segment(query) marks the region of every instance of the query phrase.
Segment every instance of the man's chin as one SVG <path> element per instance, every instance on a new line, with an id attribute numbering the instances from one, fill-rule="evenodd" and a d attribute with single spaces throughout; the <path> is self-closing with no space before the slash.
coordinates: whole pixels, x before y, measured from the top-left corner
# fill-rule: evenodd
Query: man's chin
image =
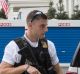
<path id="1" fill-rule="evenodd" d="M 46 38 L 45 37 L 45 36 L 41 36 L 40 39 Z"/>

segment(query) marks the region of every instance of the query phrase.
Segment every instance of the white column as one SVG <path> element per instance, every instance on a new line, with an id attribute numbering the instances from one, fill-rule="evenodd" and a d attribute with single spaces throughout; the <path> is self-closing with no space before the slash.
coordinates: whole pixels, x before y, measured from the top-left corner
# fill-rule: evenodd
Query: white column
<path id="1" fill-rule="evenodd" d="M 11 14 L 12 16 L 13 11 L 13 7 L 8 6 L 10 7 L 9 8 L 8 19 L 12 19 Z"/>
<path id="2" fill-rule="evenodd" d="M 78 0 L 79 6 L 79 11 L 80 9 L 80 0 Z"/>
<path id="3" fill-rule="evenodd" d="M 66 10 L 69 15 L 69 0 L 66 0 Z"/>
<path id="4" fill-rule="evenodd" d="M 74 0 L 69 0 L 69 15 L 70 19 L 72 14 L 73 14 L 74 4 Z"/>

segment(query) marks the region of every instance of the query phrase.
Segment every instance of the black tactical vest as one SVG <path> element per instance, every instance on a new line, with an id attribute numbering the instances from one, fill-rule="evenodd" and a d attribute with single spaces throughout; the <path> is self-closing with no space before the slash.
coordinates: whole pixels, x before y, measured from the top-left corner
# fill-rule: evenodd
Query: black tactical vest
<path id="1" fill-rule="evenodd" d="M 26 63 L 37 68 L 41 73 L 42 74 L 56 74 L 56 73 L 53 69 L 53 67 L 51 61 L 50 56 L 48 52 L 48 47 L 47 40 L 45 39 L 39 40 L 38 47 L 33 47 L 28 43 L 24 37 L 23 38 L 19 38 L 14 40 L 20 49 L 21 50 L 17 52 L 22 56 L 21 59 L 20 63 L 15 63 L 14 67 L 21 66 L 19 65 L 24 65 Z M 25 72 L 21 74 L 30 74 L 25 71 Z"/>

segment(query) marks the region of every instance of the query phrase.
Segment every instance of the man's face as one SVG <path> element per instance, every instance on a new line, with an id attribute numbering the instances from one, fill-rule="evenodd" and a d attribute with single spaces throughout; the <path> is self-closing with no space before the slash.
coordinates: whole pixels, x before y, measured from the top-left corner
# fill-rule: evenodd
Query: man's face
<path id="1" fill-rule="evenodd" d="M 32 31 L 37 37 L 42 38 L 45 36 L 45 32 L 49 31 L 48 30 L 47 25 L 47 20 L 45 19 L 37 19 L 39 20 L 34 20 L 32 23 Z"/>

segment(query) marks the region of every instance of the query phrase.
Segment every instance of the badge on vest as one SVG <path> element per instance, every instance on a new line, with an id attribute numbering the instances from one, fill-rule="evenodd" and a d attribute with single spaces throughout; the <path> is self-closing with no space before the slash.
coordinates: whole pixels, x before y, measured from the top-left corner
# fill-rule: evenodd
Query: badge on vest
<path id="1" fill-rule="evenodd" d="M 45 41 L 41 41 L 43 49 L 44 48 L 48 48 L 48 46 L 46 42 Z"/>

